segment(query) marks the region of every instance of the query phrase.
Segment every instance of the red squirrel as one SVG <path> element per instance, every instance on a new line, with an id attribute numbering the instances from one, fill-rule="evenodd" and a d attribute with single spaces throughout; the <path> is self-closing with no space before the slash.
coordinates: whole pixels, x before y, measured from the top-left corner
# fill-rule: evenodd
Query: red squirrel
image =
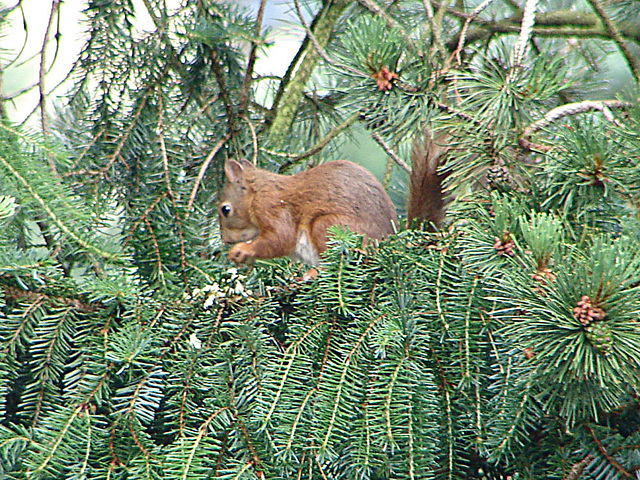
<path id="1" fill-rule="evenodd" d="M 327 229 L 334 225 L 343 225 L 369 239 L 381 239 L 393 233 L 397 226 L 395 209 L 385 190 L 375 177 L 364 168 L 349 161 L 332 161 L 293 175 L 280 175 L 256 167 L 246 160 L 227 160 L 224 167 L 226 179 L 218 207 L 219 225 L 224 243 L 231 246 L 228 258 L 237 263 L 245 263 L 256 258 L 267 259 L 286 256 L 314 266 L 318 264 L 320 254 L 326 249 Z M 413 163 L 408 204 L 408 222 L 415 218 L 436 225 L 441 222 L 444 203 L 441 191 L 441 176 L 436 173 L 439 159 L 447 149 L 427 136 L 414 143 L 412 157 Z"/>

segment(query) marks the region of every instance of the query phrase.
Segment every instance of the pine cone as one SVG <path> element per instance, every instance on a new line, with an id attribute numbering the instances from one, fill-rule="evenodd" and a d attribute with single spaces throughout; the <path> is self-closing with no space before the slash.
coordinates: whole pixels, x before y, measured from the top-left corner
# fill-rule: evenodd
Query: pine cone
<path id="1" fill-rule="evenodd" d="M 605 355 L 609 354 L 613 345 L 613 339 L 610 327 L 605 322 L 600 321 L 594 322 L 584 328 L 585 334 L 590 343 L 601 353 Z"/>
<path id="2" fill-rule="evenodd" d="M 511 189 L 511 179 L 508 169 L 503 165 L 496 165 L 488 169 L 486 176 L 487 186 L 492 190 L 496 190 L 503 191 Z"/>

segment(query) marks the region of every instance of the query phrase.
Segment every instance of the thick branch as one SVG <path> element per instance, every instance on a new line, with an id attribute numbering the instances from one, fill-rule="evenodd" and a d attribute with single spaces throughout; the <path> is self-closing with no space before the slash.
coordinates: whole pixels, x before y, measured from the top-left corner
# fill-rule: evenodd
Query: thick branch
<path id="1" fill-rule="evenodd" d="M 278 103 L 273 106 L 275 116 L 269 131 L 272 146 L 277 150 L 282 147 L 295 117 L 296 112 L 302 99 L 305 87 L 320 58 L 320 54 L 311 42 L 306 42 L 305 50 L 301 56 L 299 65 L 294 76 L 288 81 L 283 90 L 283 94 L 278 99 Z M 312 27 L 314 36 L 320 46 L 324 48 L 328 41 L 334 26 L 346 7 L 351 3 L 347 0 L 335 0 L 326 8 L 322 9 Z"/>
<path id="2" fill-rule="evenodd" d="M 584 12 L 564 10 L 555 12 L 541 13 L 536 16 L 536 25 L 533 29 L 533 36 L 549 36 L 611 39 L 609 32 L 604 28 L 597 15 Z M 518 33 L 520 30 L 522 15 L 515 15 L 498 21 L 476 18 L 474 22 L 476 26 L 468 30 L 467 37 L 467 43 L 473 43 L 484 39 L 496 33 Z M 620 30 L 621 35 L 640 43 L 640 31 L 629 27 Z M 465 20 L 472 15 L 450 8 L 446 11 L 452 15 Z M 451 52 L 456 50 L 458 39 L 454 38 L 447 43 L 447 47 Z"/>

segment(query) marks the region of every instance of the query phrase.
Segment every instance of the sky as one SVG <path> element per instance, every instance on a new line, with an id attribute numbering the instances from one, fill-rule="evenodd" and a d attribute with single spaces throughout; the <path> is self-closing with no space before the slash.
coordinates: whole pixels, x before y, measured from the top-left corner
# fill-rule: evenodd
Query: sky
<path id="1" fill-rule="evenodd" d="M 0 71 L 2 71 L 2 90 L 5 97 L 10 97 L 28 87 L 34 87 L 15 98 L 7 107 L 8 114 L 13 121 L 22 122 L 37 106 L 39 94 L 37 85 L 40 65 L 40 57 L 36 55 L 42 48 L 47 24 L 51 11 L 52 0 L 21 0 L 22 9 L 14 9 L 9 18 L 9 23 L 0 34 Z M 55 41 L 50 41 L 46 54 L 49 68 L 55 56 L 55 62 L 45 78 L 45 89 L 49 92 L 60 84 L 74 64 L 84 44 L 86 23 L 82 12 L 86 8 L 87 0 L 63 0 L 61 4 L 59 28 L 60 32 L 60 51 L 55 55 Z M 292 14 L 282 1 L 268 1 L 264 22 L 272 28 L 271 38 L 277 40 L 258 60 L 255 71 L 261 75 L 282 74 L 298 48 L 303 32 L 291 27 Z M 135 11 L 145 13 L 138 16 L 137 28 L 142 31 L 154 28 L 152 22 L 148 16 L 141 0 L 133 0 Z M 18 0 L 0 0 L 0 6 L 6 8 L 15 5 Z M 56 89 L 54 94 L 65 95 L 65 84 Z M 56 17 L 51 35 L 55 34 L 58 20 Z M 167 4 L 180 4 L 179 0 L 167 0 Z M 245 0 L 244 4 L 255 5 L 257 1 Z"/>

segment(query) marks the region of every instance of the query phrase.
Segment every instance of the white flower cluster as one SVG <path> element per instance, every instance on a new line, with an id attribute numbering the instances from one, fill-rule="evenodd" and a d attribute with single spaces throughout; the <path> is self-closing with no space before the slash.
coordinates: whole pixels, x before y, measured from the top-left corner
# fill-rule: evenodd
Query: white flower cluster
<path id="1" fill-rule="evenodd" d="M 237 268 L 233 267 L 227 270 L 219 282 L 209 285 L 207 285 L 200 289 L 196 288 L 190 297 L 191 299 L 195 299 L 201 296 L 205 297 L 203 308 L 208 309 L 215 303 L 230 299 L 237 299 L 240 297 L 246 297 L 252 295 L 251 290 L 247 290 L 242 282 L 246 279 L 246 275 L 239 274 Z"/>

